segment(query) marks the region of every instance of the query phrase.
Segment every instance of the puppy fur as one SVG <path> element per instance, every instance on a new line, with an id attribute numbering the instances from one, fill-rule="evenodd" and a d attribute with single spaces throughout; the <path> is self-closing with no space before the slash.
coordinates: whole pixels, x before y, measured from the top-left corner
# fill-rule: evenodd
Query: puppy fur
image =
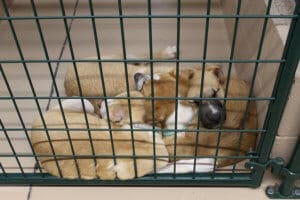
<path id="1" fill-rule="evenodd" d="M 223 132 L 220 136 L 220 143 L 217 145 L 219 133 L 211 133 L 201 132 L 201 127 L 199 134 L 191 132 L 182 133 L 178 134 L 176 145 L 176 156 L 192 156 L 196 155 L 201 156 L 215 156 L 217 151 L 216 147 L 218 146 L 218 156 L 239 156 L 244 155 L 250 150 L 255 148 L 256 137 L 256 133 L 243 133 L 242 138 L 240 133 L 232 132 L 234 133 Z M 227 100 L 226 105 L 226 119 L 223 125 L 223 129 L 257 129 L 257 124 L 256 107 L 254 102 L 250 102 L 247 116 L 245 118 L 245 113 L 247 101 L 239 101 Z M 203 88 L 203 97 L 224 97 L 226 83 L 226 79 L 219 65 L 210 65 L 206 67 Z M 155 96 L 162 96 L 167 97 L 174 96 L 174 90 L 176 83 L 172 72 L 164 74 L 160 74 L 160 80 L 154 81 L 154 86 Z M 179 94 L 184 96 L 193 97 L 199 97 L 200 93 L 201 74 L 202 74 L 201 68 L 193 68 L 192 78 L 188 75 L 189 84 L 185 87 L 179 87 Z M 227 97 L 248 97 L 249 91 L 249 87 L 247 83 L 235 77 L 230 77 L 229 86 Z M 161 121 L 166 119 L 165 113 L 174 112 L 174 107 L 167 107 L 166 104 L 171 103 L 174 105 L 174 102 L 168 102 L 167 100 L 160 100 L 155 105 L 155 119 L 161 119 Z M 182 101 L 181 103 L 188 107 L 192 108 L 193 112 L 193 117 L 192 122 L 186 129 L 196 129 L 198 118 L 198 107 L 190 101 Z M 164 137 L 165 143 L 168 149 L 171 160 L 174 154 L 174 135 Z M 232 164 L 241 160 L 239 159 L 220 159 L 218 161 L 218 167 L 220 167 Z M 149 95 L 150 91 L 150 83 L 146 82 L 142 90 L 143 94 Z M 151 108 L 146 108 L 146 116 L 150 115 Z M 198 136 L 198 145 L 195 144 L 196 140 Z M 217 93 L 212 91 L 218 91 Z"/>
<path id="2" fill-rule="evenodd" d="M 79 96 L 81 95 L 85 97 L 98 96 L 104 96 L 104 90 L 100 73 L 99 66 L 98 62 L 85 62 L 77 64 L 77 73 L 76 75 L 74 67 L 68 69 L 66 73 L 64 82 L 65 92 L 67 96 Z M 105 84 L 106 96 L 114 96 L 119 94 L 127 90 L 124 63 L 122 62 L 118 63 L 102 62 L 102 71 L 104 79 L 103 81 Z M 128 71 L 129 90 L 135 90 L 134 79 L 134 74 L 138 72 L 145 73 L 150 73 L 150 67 L 145 64 L 147 63 L 138 63 L 134 62 L 132 63 L 128 63 L 127 67 Z M 176 46 L 169 46 L 163 50 L 153 55 L 154 59 L 174 59 L 176 55 Z M 157 67 L 157 64 L 155 64 L 154 71 L 155 73 L 160 72 L 165 72 L 169 71 L 175 68 L 170 66 L 161 66 Z M 91 99 L 90 102 L 94 105 L 96 113 L 99 113 L 99 100 L 95 100 Z M 77 74 L 79 79 L 82 95 L 79 91 L 79 86 L 77 82 Z M 110 56 L 109 59 L 116 58 L 123 58 L 120 56 Z M 133 59 L 136 57 L 132 55 Z M 101 57 L 104 58 L 109 58 L 107 57 Z M 89 58 L 92 59 L 97 59 L 95 58 Z"/>
<path id="3" fill-rule="evenodd" d="M 126 130 L 122 131 L 90 131 L 90 137 L 88 131 L 64 130 L 65 126 L 63 117 L 59 108 L 56 106 L 43 115 L 47 128 L 60 129 L 63 130 L 48 130 L 50 141 L 48 140 L 47 133 L 44 129 L 43 123 L 40 118 L 36 118 L 32 124 L 32 128 L 42 130 L 32 130 L 31 135 L 31 142 L 37 155 L 49 155 L 49 157 L 38 157 L 42 167 L 49 173 L 55 176 L 59 176 L 59 171 L 57 166 L 51 149 L 50 142 L 51 141 L 54 151 L 57 156 L 57 161 L 62 173 L 62 177 L 70 179 L 78 178 L 89 179 L 99 178 L 105 180 L 119 179 L 124 180 L 136 178 L 135 174 L 134 165 L 131 131 Z M 136 165 L 137 177 L 143 176 L 154 171 L 154 161 L 152 157 L 153 153 L 153 131 L 134 131 L 135 156 L 149 156 L 149 158 L 140 157 L 136 159 Z M 87 127 L 80 99 L 79 101 L 74 100 L 63 102 L 65 118 L 69 129 L 86 129 Z M 161 156 L 155 161 L 157 169 L 168 165 L 168 153 L 160 133 L 155 135 L 155 147 L 156 155 Z M 88 101 L 84 101 L 87 113 L 86 114 L 90 129 L 106 129 L 109 127 L 107 121 L 98 117 L 93 112 L 93 107 Z M 132 115 L 133 121 L 141 122 L 140 118 L 144 119 L 144 112 L 140 108 L 140 101 L 137 101 L 131 105 L 134 115 Z M 111 128 L 124 129 L 130 129 L 129 121 L 126 114 L 122 120 L 112 124 Z M 79 177 L 72 151 L 71 144 L 72 144 L 75 154 L 82 157 L 76 158 L 80 175 Z M 90 139 L 92 140 L 95 154 L 105 156 L 96 158 L 96 162 L 94 162 Z M 124 100 L 119 108 L 124 111 L 128 110 L 128 104 Z M 130 156 L 128 157 L 117 157 L 114 161 L 112 149 L 112 141 L 114 146 L 114 151 L 116 156 Z M 132 92 L 133 97 L 135 95 L 139 96 L 139 92 Z M 118 115 L 112 110 L 111 115 Z"/>
<path id="4" fill-rule="evenodd" d="M 128 100 L 120 99 L 113 99 L 108 102 L 108 106 L 109 114 L 103 102 L 100 109 L 100 113 L 103 119 L 107 119 L 108 114 L 110 119 L 114 124 L 121 125 L 125 123 L 129 123 Z M 146 100 L 140 99 L 138 100 L 132 99 L 131 105 L 133 128 L 141 128 L 150 130 L 154 127 L 145 124 L 145 115 L 146 111 L 145 107 Z M 176 173 L 189 173 L 194 171 L 194 159 L 183 159 L 176 162 L 172 162 L 168 163 L 168 165 L 161 168 L 159 167 L 157 168 L 156 173 L 174 173 L 174 165 L 176 165 Z M 209 172 L 213 170 L 214 162 L 214 158 L 197 158 L 196 161 L 196 166 L 195 171 L 200 173 L 201 172 Z M 133 92 L 137 98 L 144 96 L 138 92 Z M 126 93 L 122 93 L 124 94 L 118 95 L 118 97 L 126 97 Z M 192 120 L 192 118 L 186 122 L 181 124 L 184 125 Z M 148 133 L 152 135 L 148 136 L 153 138 L 152 134 L 152 130 Z M 171 126 L 175 124 L 173 123 L 171 124 L 166 126 Z M 192 112 L 194 110 L 189 110 Z M 160 127 L 155 127 L 158 129 Z"/>

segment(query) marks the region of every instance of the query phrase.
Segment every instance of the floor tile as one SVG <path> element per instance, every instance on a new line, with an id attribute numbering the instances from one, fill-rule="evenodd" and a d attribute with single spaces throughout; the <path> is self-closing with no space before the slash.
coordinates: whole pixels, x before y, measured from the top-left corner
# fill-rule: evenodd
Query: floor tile
<path id="1" fill-rule="evenodd" d="M 29 189 L 28 187 L 0 187 L 1 200 L 2 199 L 19 200 L 27 200 L 27 196 Z"/>

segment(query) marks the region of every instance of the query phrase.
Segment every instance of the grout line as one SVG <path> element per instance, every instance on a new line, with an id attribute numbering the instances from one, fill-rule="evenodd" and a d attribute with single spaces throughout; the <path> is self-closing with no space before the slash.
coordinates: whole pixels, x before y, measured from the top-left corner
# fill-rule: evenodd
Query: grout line
<path id="1" fill-rule="evenodd" d="M 49 93 L 49 97 L 52 97 L 54 92 L 54 82 L 58 72 L 59 67 L 61 62 L 57 62 L 56 66 L 55 67 L 54 76 L 54 80 L 52 80 L 52 82 L 51 89 Z M 67 43 L 67 36 L 65 36 L 65 39 L 62 45 L 61 51 L 60 51 L 58 59 L 59 61 L 62 57 Z M 30 184 L 26 199 L 29 200 L 31 199 L 31 197 L 33 186 L 31 185 Z M 77 8 L 78 8 L 79 0 L 76 0 L 72 15 L 73 16 L 77 15 L 76 14 Z M 72 18 L 68 27 L 70 33 L 71 30 L 74 19 L 75 18 Z M 48 111 L 50 106 L 51 100 L 53 99 L 49 99 L 45 110 Z M 33 173 L 36 173 L 36 171 L 38 168 L 39 163 L 35 163 Z"/>

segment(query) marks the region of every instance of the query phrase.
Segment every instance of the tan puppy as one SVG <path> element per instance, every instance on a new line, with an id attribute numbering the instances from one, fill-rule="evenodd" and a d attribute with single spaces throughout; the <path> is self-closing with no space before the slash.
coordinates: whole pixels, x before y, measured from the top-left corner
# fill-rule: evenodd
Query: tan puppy
<path id="1" fill-rule="evenodd" d="M 77 69 L 82 91 L 82 95 L 88 98 L 89 96 L 100 97 L 104 96 L 103 93 L 102 83 L 98 63 L 79 63 Z M 125 76 L 124 63 L 102 63 L 102 67 L 104 78 L 106 92 L 106 96 L 114 96 L 122 92 L 127 91 Z M 146 121 L 151 123 L 153 122 L 164 128 L 175 128 L 174 122 L 175 122 L 175 100 L 156 100 L 155 102 L 156 112 L 153 120 L 152 117 L 152 106 L 151 101 L 147 101 L 146 106 Z M 128 65 L 129 90 L 135 89 L 141 91 L 144 87 L 150 91 L 143 94 L 147 97 L 151 97 L 151 80 L 150 67 L 145 65 L 137 66 L 132 63 Z M 153 80 L 157 82 L 157 89 L 155 89 L 155 96 L 165 97 L 163 89 L 158 84 L 160 79 L 165 80 L 162 84 L 168 84 L 167 81 L 176 82 L 176 71 L 174 66 L 159 66 L 155 65 L 153 68 L 154 71 Z M 196 73 L 202 73 L 198 68 L 182 68 L 178 74 L 179 80 L 179 96 L 187 96 L 188 89 L 191 82 L 198 82 L 192 78 L 198 79 L 201 74 L 193 75 Z M 69 68 L 65 77 L 65 88 L 67 96 L 76 96 L 80 95 L 75 72 L 73 68 Z M 178 105 L 178 109 L 181 113 L 178 119 L 177 128 L 181 128 L 182 124 L 189 122 L 192 118 L 192 111 L 190 107 L 183 106 L 185 102 L 180 102 Z M 176 53 L 176 47 L 169 47 L 155 55 L 156 58 L 173 59 Z M 90 100 L 94 106 L 96 114 L 99 114 L 99 107 L 101 104 L 101 100 L 95 99 Z M 170 97 L 175 97 L 176 88 L 171 85 L 167 89 L 171 93 L 165 93 Z M 165 124 L 169 124 L 169 127 L 165 127 Z M 161 105 L 164 108 L 160 109 Z"/>
<path id="2" fill-rule="evenodd" d="M 104 96 L 103 89 L 102 81 L 100 73 L 99 66 L 98 62 L 77 63 L 77 70 L 81 88 L 82 92 L 82 96 L 87 97 Z M 123 62 L 102 62 L 102 70 L 105 84 L 106 96 L 114 96 L 123 92 L 127 91 L 125 74 L 125 68 Z M 79 87 L 74 67 L 72 67 L 67 70 L 65 77 L 64 83 L 65 91 L 67 96 L 80 96 Z M 128 72 L 129 90 L 135 90 L 134 81 L 134 74 L 138 72 L 145 73 L 150 73 L 150 67 L 142 63 L 128 63 L 127 68 L 128 68 Z M 176 46 L 170 46 L 160 52 L 154 54 L 154 59 L 174 59 L 176 55 Z M 156 63 L 153 71 L 158 72 L 164 72 L 169 71 L 174 68 L 167 66 L 169 67 L 164 66 L 158 67 Z M 96 112 L 98 112 L 99 100 L 91 100 L 91 102 L 94 106 Z M 113 56 L 109 58 L 117 58 L 121 59 L 121 56 Z"/>
<path id="3" fill-rule="evenodd" d="M 176 147 L 176 156 L 192 156 L 196 155 L 201 156 L 215 156 L 217 146 L 219 147 L 218 156 L 233 156 L 244 155 L 250 150 L 255 148 L 256 133 L 243 133 L 242 138 L 239 133 L 222 133 L 220 137 L 220 142 L 218 146 L 218 133 L 211 133 L 201 132 L 201 128 L 198 137 L 198 146 L 195 142 L 197 136 L 195 132 L 187 132 L 184 134 L 179 134 Z M 191 108 L 193 117 L 192 123 L 187 127 L 182 128 L 196 129 L 198 118 L 198 107 L 201 106 L 200 115 L 201 125 L 210 128 L 214 128 L 219 126 L 222 118 L 226 119 L 223 125 L 223 129 L 242 129 L 245 124 L 245 129 L 257 129 L 256 108 L 253 102 L 250 103 L 249 112 L 244 119 L 247 101 L 234 101 L 228 100 L 226 103 L 226 117 L 222 112 L 222 102 L 216 101 L 202 101 L 201 105 L 197 100 L 194 105 L 190 100 L 185 102 L 182 100 L 178 102 L 186 107 L 186 110 Z M 224 97 L 226 80 L 220 67 L 216 65 L 211 65 L 206 67 L 203 89 L 203 93 L 204 97 Z M 155 91 L 157 91 L 155 95 L 170 96 L 174 95 L 173 89 L 176 83 L 173 79 L 164 78 L 170 76 L 170 73 L 160 75 L 160 80 L 155 81 L 154 86 Z M 232 77 L 229 83 L 228 97 L 248 97 L 249 89 L 248 85 L 243 81 L 236 78 Z M 200 91 L 201 76 L 202 72 L 198 67 L 199 72 L 193 74 L 193 78 L 189 80 L 189 88 L 185 89 L 180 93 L 189 97 L 199 97 Z M 167 145 L 171 159 L 174 154 L 174 134 L 167 133 L 165 139 L 165 144 Z M 164 117 L 164 112 L 171 112 L 164 106 L 166 102 L 161 101 L 155 107 L 155 112 Z M 228 165 L 238 161 L 234 159 L 218 159 L 218 167 Z M 142 92 L 147 95 L 150 91 L 150 82 L 145 82 Z M 178 111 L 178 116 L 182 117 L 185 113 Z M 156 116 L 156 119 L 160 119 L 160 116 Z"/>
<path id="4" fill-rule="evenodd" d="M 117 129 L 126 129 L 128 130 L 112 131 L 111 136 L 108 130 L 101 131 L 101 130 L 90 131 L 91 137 L 89 136 L 86 123 L 81 102 L 79 99 L 72 99 L 62 102 L 63 106 L 68 128 L 71 129 L 84 129 L 79 131 L 73 130 L 67 131 L 64 122 L 62 115 L 57 105 L 43 115 L 47 128 L 55 129 L 48 132 L 63 177 L 71 179 L 77 178 L 90 179 L 98 178 L 111 180 L 117 178 L 122 180 L 135 178 L 154 172 L 153 146 L 155 146 L 156 155 L 160 156 L 154 161 L 158 170 L 168 165 L 168 153 L 160 134 L 155 134 L 155 143 L 153 143 L 153 131 L 134 131 L 134 141 L 132 141 L 132 137 L 127 117 L 123 111 L 127 109 L 129 105 L 125 102 L 117 107 L 123 112 L 121 120 L 113 122 L 110 128 Z M 54 158 L 48 138 L 41 119 L 37 118 L 32 124 L 32 128 L 42 130 L 32 130 L 31 135 L 31 142 L 42 166 L 46 171 L 55 176 L 59 176 L 59 171 Z M 93 106 L 86 100 L 84 100 L 86 113 L 88 120 L 90 129 L 106 129 L 109 127 L 107 121 L 95 115 Z M 132 118 L 134 129 L 141 129 L 134 123 L 141 123 L 145 113 L 141 106 L 143 107 L 143 101 L 137 100 L 131 105 L 133 113 Z M 80 177 L 78 174 L 75 161 L 72 155 L 71 143 L 72 143 L 78 166 Z M 135 176 L 135 168 L 132 142 L 135 146 L 136 164 L 136 170 L 137 174 Z M 94 152 L 98 157 L 94 160 L 92 156 L 92 149 L 90 140 L 91 138 L 94 148 Z M 118 110 L 111 110 L 112 116 L 119 116 Z M 137 92 L 132 92 L 132 96 L 142 96 Z M 114 159 L 112 144 L 113 142 L 114 151 L 116 158 Z M 38 155 L 45 155 L 40 157 Z"/>

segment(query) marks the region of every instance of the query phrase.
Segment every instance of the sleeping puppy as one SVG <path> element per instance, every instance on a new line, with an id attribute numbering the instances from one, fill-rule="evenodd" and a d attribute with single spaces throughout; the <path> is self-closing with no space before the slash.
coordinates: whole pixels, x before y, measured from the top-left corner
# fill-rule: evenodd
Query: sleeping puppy
<path id="1" fill-rule="evenodd" d="M 129 88 L 127 88 L 125 77 L 125 70 L 123 62 L 117 63 L 102 62 L 102 69 L 104 80 L 101 79 L 99 63 L 97 62 L 78 63 L 77 68 L 78 76 L 81 88 L 82 96 L 87 98 L 92 97 L 114 96 L 128 90 L 134 90 L 143 91 L 143 95 L 147 97 L 151 97 L 151 87 L 148 85 L 151 84 L 150 67 L 145 65 L 144 63 L 137 65 L 137 63 L 128 63 L 128 76 Z M 155 115 L 153 120 L 152 118 L 151 109 L 152 111 L 151 101 L 146 101 L 146 122 L 153 122 L 157 125 L 164 128 L 174 128 L 175 116 L 175 100 L 155 100 Z M 154 71 L 153 80 L 158 83 L 153 85 L 158 88 L 164 88 L 157 85 L 163 80 L 165 81 L 161 84 L 169 85 L 167 93 L 161 89 L 154 89 L 155 96 L 166 97 L 165 93 L 169 97 L 175 97 L 175 88 L 173 83 L 176 81 L 176 73 L 175 66 L 168 66 L 155 64 L 154 62 L 153 73 Z M 187 67 L 180 70 L 179 75 L 179 85 L 178 96 L 184 97 L 188 95 L 188 91 L 191 83 L 198 83 L 199 81 L 198 77 L 201 77 L 201 70 L 197 67 Z M 64 83 L 65 91 L 68 96 L 80 96 L 79 88 L 76 74 L 74 68 L 69 68 L 66 73 Z M 180 112 L 178 119 L 178 128 L 182 128 L 179 125 L 192 119 L 191 108 L 185 105 L 185 100 L 178 103 L 178 109 Z M 175 58 L 176 52 L 176 47 L 167 47 L 166 49 L 153 55 L 155 59 L 171 59 Z M 90 98 L 90 102 L 94 105 L 95 112 L 99 114 L 99 108 L 101 104 L 102 100 Z M 171 127 L 163 127 L 167 120 L 167 124 L 173 124 Z M 223 110 L 219 106 L 211 105 L 218 110 Z M 212 72 L 210 76 L 215 76 Z M 105 89 L 103 84 L 101 83 L 105 83 Z M 209 118 L 205 120 L 209 122 Z M 146 90 L 142 88 L 148 88 Z M 221 123 L 217 121 L 216 123 Z"/>
<path id="2" fill-rule="evenodd" d="M 107 119 L 109 117 L 110 121 L 115 125 L 122 126 L 125 124 L 130 124 L 130 117 L 128 103 L 128 99 L 112 99 L 108 101 L 108 113 L 104 102 L 102 102 L 99 110 L 100 114 L 103 119 Z M 147 119 L 146 112 L 147 114 L 145 104 L 146 100 L 142 99 L 131 99 L 131 109 L 132 129 L 149 129 L 148 133 L 150 138 L 153 138 L 153 126 L 146 124 L 145 120 Z M 176 173 L 186 173 L 193 172 L 194 168 L 194 159 L 183 159 L 174 163 L 170 163 L 166 166 L 157 169 L 155 173 L 174 173 L 174 165 L 176 165 Z M 195 172 L 209 172 L 213 170 L 214 158 L 199 158 L 195 160 L 196 164 L 195 168 Z M 143 97 L 142 93 L 135 91 L 131 91 L 132 95 L 135 97 Z M 118 97 L 126 97 L 126 92 L 117 96 Z M 170 127 L 174 125 L 174 123 L 168 124 L 168 120 L 165 126 Z M 181 124 L 181 126 L 185 126 L 190 121 L 186 121 Z M 154 132 L 160 134 L 162 133 L 159 131 Z M 169 151 L 170 145 L 166 146 Z M 160 129 L 159 127 L 155 127 L 156 129 Z M 193 110 L 190 111 L 193 112 Z"/>
<path id="3" fill-rule="evenodd" d="M 65 92 L 67 96 L 76 96 L 93 97 L 114 96 L 119 94 L 125 91 L 130 90 L 134 90 L 134 74 L 138 72 L 143 73 L 150 73 L 150 67 L 145 64 L 147 63 L 129 62 L 127 64 L 127 69 L 128 76 L 129 88 L 127 88 L 125 75 L 126 75 L 125 67 L 123 62 L 103 62 L 101 65 L 101 69 L 99 66 L 99 62 L 82 62 L 77 64 L 76 71 L 77 69 L 77 75 L 74 67 L 68 68 L 65 77 L 64 82 Z M 154 53 L 153 58 L 156 59 L 174 59 L 176 55 L 176 46 L 169 46 L 158 53 Z M 169 71 L 174 68 L 170 66 L 156 66 L 160 64 L 154 63 L 154 69 L 155 73 L 159 71 L 160 72 L 165 72 Z M 102 102 L 96 99 L 91 99 L 90 101 L 94 106 L 95 112 L 99 113 L 98 112 L 99 105 Z M 113 59 L 117 58 L 121 60 L 122 56 L 111 56 L 109 57 L 103 57 L 101 58 Z M 78 77 L 80 83 L 81 95 L 80 93 L 79 86 L 77 80 Z M 101 79 L 101 74 L 100 69 L 102 70 L 104 80 Z M 138 56 L 131 56 L 131 59 L 134 59 Z M 98 59 L 94 57 L 88 59 Z M 105 82 L 105 85 L 101 84 Z"/>
<path id="4" fill-rule="evenodd" d="M 184 128 L 195 130 L 199 119 L 200 127 L 213 128 L 218 128 L 221 124 L 223 129 L 257 129 L 256 109 L 254 103 L 250 101 L 248 113 L 245 115 L 247 101 L 237 101 L 227 100 L 225 109 L 223 105 L 223 101 L 215 100 L 205 100 L 201 101 L 197 100 L 200 95 L 201 74 L 202 74 L 201 68 L 197 68 L 198 72 L 193 73 L 194 78 L 189 80 L 189 84 L 185 92 L 179 94 L 196 99 L 194 101 L 186 101 L 180 100 L 179 103 L 185 106 L 187 110 L 193 110 L 186 115 L 193 118 Z M 239 156 L 244 155 L 249 151 L 255 147 L 256 133 L 245 133 L 241 134 L 237 132 L 224 132 L 220 135 L 220 139 L 218 143 L 219 133 L 200 131 L 204 128 L 200 128 L 199 133 L 186 131 L 177 135 L 176 148 L 176 152 L 174 152 L 175 133 L 171 131 L 166 131 L 164 139 L 170 155 L 171 160 L 175 154 L 180 158 L 198 156 L 215 156 L 218 146 L 218 156 Z M 217 97 L 221 98 L 224 97 L 225 91 L 226 79 L 221 69 L 218 65 L 210 65 L 206 67 L 204 74 L 205 76 L 203 83 L 203 96 L 211 98 Z M 176 83 L 173 79 L 168 79 L 164 76 L 170 76 L 170 73 L 166 74 L 160 74 L 160 79 L 154 82 L 155 95 L 173 96 Z M 248 97 L 249 87 L 245 82 L 235 77 L 231 77 L 229 84 L 229 88 L 227 97 Z M 226 166 L 238 161 L 238 159 L 218 159 L 218 167 Z M 160 115 L 162 115 L 167 112 L 163 102 L 156 103 L 161 105 L 156 105 L 154 111 Z M 144 82 L 141 92 L 146 95 L 150 93 L 150 82 Z M 171 127 L 166 124 L 168 119 L 163 121 L 164 127 Z M 178 115 L 186 114 L 178 110 Z M 164 91 L 161 93 L 158 91 Z M 158 115 L 156 118 L 159 119 Z M 197 139 L 198 143 L 196 144 Z"/>
<path id="5" fill-rule="evenodd" d="M 70 99 L 62 102 L 65 119 L 63 117 L 59 106 L 54 106 L 50 110 L 43 114 L 43 122 L 40 117 L 36 118 L 32 124 L 31 142 L 42 167 L 49 173 L 55 176 L 60 176 L 70 179 L 78 178 L 87 179 L 93 179 L 112 180 L 117 179 L 124 180 L 137 178 L 153 172 L 154 166 L 158 169 L 168 166 L 168 153 L 163 141 L 161 134 L 143 130 L 136 130 L 140 128 L 133 123 L 134 131 L 132 136 L 128 120 L 122 111 L 122 120 L 119 118 L 110 126 L 107 121 L 94 114 L 94 108 L 89 101 L 84 100 L 85 109 L 83 109 L 81 99 Z M 144 115 L 143 104 L 142 100 L 136 100 L 132 105 L 132 121 L 138 124 L 142 123 L 142 119 Z M 110 113 L 114 116 L 120 117 L 120 113 L 116 110 L 112 109 Z M 125 110 L 128 106 L 126 103 L 118 106 L 120 110 Z M 158 157 L 154 165 L 153 155 L 154 149 Z M 93 129 L 90 131 L 87 130 L 86 120 L 84 110 L 88 121 L 88 128 Z M 136 92 L 132 92 L 132 96 L 141 96 Z M 116 130 L 108 131 L 109 127 L 122 130 Z M 49 130 L 44 130 L 44 123 Z M 152 140 L 155 134 L 155 141 Z M 125 109 L 121 109 L 124 104 Z"/>
<path id="6" fill-rule="evenodd" d="M 197 155 L 198 156 L 219 156 L 217 167 L 221 167 L 233 164 L 243 159 L 221 158 L 228 156 L 245 156 L 249 152 L 255 149 L 256 139 L 256 133 L 242 132 L 223 132 L 219 135 L 219 131 L 213 132 L 205 132 L 207 129 L 200 127 L 198 135 L 196 131 L 188 132 L 188 131 L 183 134 L 178 134 L 176 144 L 176 155 L 180 157 Z M 257 129 L 257 123 L 256 108 L 254 102 L 250 102 L 247 115 L 245 115 L 247 101 L 241 101 L 227 100 L 226 105 L 226 119 L 223 124 L 222 129 L 226 131 L 226 129 L 246 129 L 253 130 Z M 249 92 L 249 87 L 245 82 L 233 77 L 230 81 L 228 93 L 228 97 L 247 97 Z M 198 105 L 194 104 L 194 116 L 191 124 L 187 128 L 187 130 L 193 130 L 197 129 L 198 118 L 199 120 L 202 116 L 198 116 L 198 111 L 204 109 L 210 109 L 208 102 L 203 102 L 199 110 Z M 174 135 L 166 134 L 164 140 L 170 155 L 174 155 Z M 205 114 L 205 111 L 201 112 Z"/>
<path id="7" fill-rule="evenodd" d="M 177 129 L 185 128 L 185 125 L 192 121 L 194 114 L 192 104 L 200 101 L 196 99 L 199 97 L 202 72 L 201 67 L 194 67 L 192 68 L 184 68 L 179 70 L 178 81 L 175 79 L 177 78 L 176 69 L 166 73 L 157 73 L 153 75 L 153 96 L 161 99 L 154 100 L 154 119 L 152 119 L 152 101 L 148 99 L 145 103 L 146 111 L 146 122 L 151 122 L 153 121 L 161 127 L 165 129 L 174 129 L 175 127 L 176 90 L 176 86 L 178 83 L 178 90 L 177 97 L 191 97 L 195 99 L 185 100 L 177 100 Z M 211 98 L 220 97 L 224 97 L 224 90 L 222 89 L 224 82 L 224 76 L 220 68 L 215 65 L 211 65 L 206 67 L 204 74 L 205 78 L 203 82 L 203 96 Z M 200 111 L 202 125 L 207 128 L 216 128 L 224 121 L 226 113 L 221 101 L 206 101 L 210 109 L 202 110 L 205 112 Z M 136 73 L 134 76 L 136 88 L 139 91 L 146 97 L 152 97 L 152 87 L 150 74 L 142 73 Z"/>

